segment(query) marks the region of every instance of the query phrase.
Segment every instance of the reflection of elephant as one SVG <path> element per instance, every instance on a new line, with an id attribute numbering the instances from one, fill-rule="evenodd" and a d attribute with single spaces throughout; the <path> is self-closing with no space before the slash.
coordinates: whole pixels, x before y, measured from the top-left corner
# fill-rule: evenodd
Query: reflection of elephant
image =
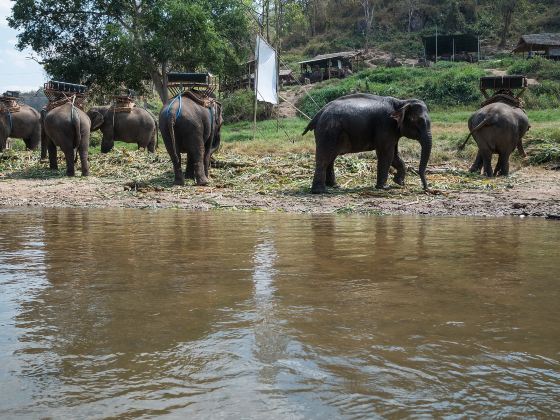
<path id="1" fill-rule="evenodd" d="M 217 150 L 220 144 L 220 131 L 222 123 L 221 105 L 217 102 L 213 102 L 207 107 L 203 106 L 189 95 L 183 95 L 174 98 L 165 104 L 160 112 L 159 121 L 160 129 L 168 152 L 172 160 L 175 177 L 174 184 L 179 185 L 184 185 L 184 178 L 191 179 L 195 179 L 198 185 L 208 185 L 208 173 L 211 155 Z M 187 153 L 187 163 L 184 177 L 181 171 L 181 153 Z"/>
<path id="2" fill-rule="evenodd" d="M 70 103 L 66 103 L 47 112 L 44 117 L 44 129 L 47 139 L 47 143 L 50 165 L 50 169 L 58 169 L 57 158 L 57 146 L 61 148 L 65 156 L 67 167 L 66 174 L 73 177 L 75 173 L 74 166 L 74 162 L 75 152 L 79 153 L 82 167 L 82 175 L 86 177 L 89 173 L 88 155 L 91 121 L 86 113 Z"/>
<path id="3" fill-rule="evenodd" d="M 517 147 L 520 154 L 524 157 L 525 153 L 523 149 L 522 138 L 530 127 L 527 115 L 522 109 L 498 102 L 484 106 L 473 114 L 468 122 L 470 132 L 465 141 L 459 148 L 461 151 L 472 134 L 479 148 L 475 161 L 469 171 L 479 173 L 482 167 L 485 175 L 489 177 L 497 175 L 507 176 L 509 172 L 509 156 Z M 491 158 L 493 153 L 500 155 L 494 172 L 492 172 Z"/>
<path id="4" fill-rule="evenodd" d="M 92 125 L 91 130 L 94 131 L 100 129 L 103 135 L 101 146 L 101 152 L 105 153 L 110 151 L 113 148 L 115 139 L 129 143 L 137 143 L 139 148 L 147 148 L 149 152 L 155 152 L 157 128 L 155 121 L 149 112 L 143 108 L 133 107 L 130 112 L 114 112 L 114 107 L 104 106 L 91 108 L 88 112 L 88 115 L 92 121 L 99 115 L 97 125 Z"/>
<path id="5" fill-rule="evenodd" d="M 427 189 L 425 173 L 432 146 L 431 124 L 426 105 L 420 99 L 402 100 L 391 97 L 384 97 L 367 94 L 352 94 L 332 101 L 316 114 L 303 133 L 315 129 L 316 151 L 316 166 L 312 189 L 313 193 L 326 193 L 326 186 L 335 186 L 334 161 L 338 155 L 354 152 L 376 150 L 378 160 L 376 188 L 384 188 L 387 180 L 390 165 L 398 170 L 394 180 L 403 186 L 406 171 L 404 163 L 397 152 L 398 139 L 402 136 L 418 140 L 422 147 L 419 172 L 423 187 Z"/>
<path id="6" fill-rule="evenodd" d="M 41 134 L 40 113 L 30 106 L 22 104 L 19 111 L 13 112 L 0 111 L 0 152 L 6 148 L 8 137 L 23 139 L 28 149 L 36 149 L 39 145 L 41 141 Z"/>

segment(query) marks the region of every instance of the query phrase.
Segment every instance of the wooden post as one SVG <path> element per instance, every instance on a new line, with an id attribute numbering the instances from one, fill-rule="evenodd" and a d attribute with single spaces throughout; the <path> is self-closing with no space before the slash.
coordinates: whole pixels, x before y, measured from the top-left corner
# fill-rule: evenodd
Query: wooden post
<path id="1" fill-rule="evenodd" d="M 452 54 L 452 60 L 454 63 L 455 59 L 455 40 L 453 36 L 452 41 L 452 49 L 453 47 Z"/>
<path id="2" fill-rule="evenodd" d="M 437 63 L 438 53 L 438 34 L 437 23 L 436 25 L 435 42 L 435 63 Z"/>
<path id="3" fill-rule="evenodd" d="M 257 42 L 255 59 L 254 76 L 254 92 L 255 96 L 254 103 L 254 107 L 253 136 L 253 140 L 257 139 L 256 138 L 256 133 L 257 111 L 258 101 L 257 99 L 258 93 L 257 89 L 258 85 L 258 67 L 260 40 L 260 34 L 257 38 Z"/>

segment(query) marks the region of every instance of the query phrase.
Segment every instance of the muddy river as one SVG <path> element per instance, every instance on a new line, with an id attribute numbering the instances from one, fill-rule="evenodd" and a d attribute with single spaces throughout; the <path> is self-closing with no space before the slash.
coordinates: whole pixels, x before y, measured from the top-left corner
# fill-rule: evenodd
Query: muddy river
<path id="1" fill-rule="evenodd" d="M 0 210 L 0 418 L 166 417 L 171 418 L 356 418 L 378 416 L 525 416 L 554 417 L 560 415 L 560 222 L 512 218 L 454 218 L 322 216 L 247 213 L 126 210 L 7 210 Z"/>

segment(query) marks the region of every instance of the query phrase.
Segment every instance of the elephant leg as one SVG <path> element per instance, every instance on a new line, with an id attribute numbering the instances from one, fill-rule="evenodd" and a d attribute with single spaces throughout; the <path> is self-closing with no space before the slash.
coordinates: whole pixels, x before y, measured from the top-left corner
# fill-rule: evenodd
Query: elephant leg
<path id="1" fill-rule="evenodd" d="M 475 160 L 469 170 L 469 172 L 474 173 L 480 174 L 481 168 L 482 170 L 483 162 L 482 155 L 480 151 L 478 151 Z"/>
<path id="2" fill-rule="evenodd" d="M 498 176 L 501 172 L 502 162 L 502 155 L 499 155 L 496 165 L 494 169 L 493 175 L 494 177 Z"/>
<path id="3" fill-rule="evenodd" d="M 522 143 L 522 139 L 520 138 L 517 144 L 517 149 L 519 153 L 523 158 L 527 157 L 527 155 L 525 151 Z"/>
<path id="4" fill-rule="evenodd" d="M 153 135 L 150 140 L 147 146 L 147 149 L 149 153 L 155 153 L 155 149 L 156 143 L 155 135 Z"/>
<path id="5" fill-rule="evenodd" d="M 326 173 L 326 186 L 336 188 L 338 188 L 338 185 L 336 183 L 336 178 L 334 170 L 334 160 L 332 160 L 332 162 L 327 166 Z"/>
<path id="6" fill-rule="evenodd" d="M 190 154 L 187 154 L 187 161 L 185 173 L 185 178 L 194 180 L 195 179 L 194 168 L 194 162 Z"/>
<path id="7" fill-rule="evenodd" d="M 75 156 L 74 150 L 71 146 L 67 146 L 62 149 L 62 150 L 65 156 L 66 164 L 67 166 L 66 171 L 66 175 L 69 176 L 75 176 L 75 164 L 74 160 Z"/>
<path id="8" fill-rule="evenodd" d="M 50 169 L 54 170 L 58 170 L 57 151 L 57 147 L 52 140 L 51 140 L 47 138 L 45 141 L 47 144 L 48 153 L 49 161 L 49 165 Z"/>
<path id="9" fill-rule="evenodd" d="M 328 168 L 332 163 L 333 167 L 333 173 L 334 171 L 334 161 L 336 157 L 335 153 L 331 151 L 324 151 L 319 147 L 317 147 L 315 159 L 315 171 L 311 191 L 314 194 L 321 194 L 327 192 L 326 185 Z"/>
<path id="10" fill-rule="evenodd" d="M 375 188 L 380 189 L 385 189 L 389 171 L 390 166 L 393 161 L 395 148 L 386 146 L 383 148 L 377 148 L 376 151 L 378 163 L 377 168 L 377 180 Z"/>
<path id="11" fill-rule="evenodd" d="M 46 138 L 41 138 L 40 144 L 41 150 L 40 156 L 40 160 L 44 160 L 47 158 L 48 148 L 48 142 Z"/>
<path id="12" fill-rule="evenodd" d="M 107 135 L 104 133 L 102 138 L 101 147 L 101 152 L 103 153 L 107 153 L 111 151 L 113 149 L 114 145 L 114 139 L 111 135 Z"/>
<path id="13" fill-rule="evenodd" d="M 209 150 L 205 153 L 204 160 L 204 171 L 207 178 L 209 177 L 209 172 L 211 156 L 210 150 Z"/>
<path id="14" fill-rule="evenodd" d="M 208 184 L 208 179 L 206 175 L 205 170 L 204 158 L 205 158 L 202 148 L 197 150 L 192 154 L 194 174 L 195 178 L 196 184 L 200 186 L 204 186 Z"/>
<path id="15" fill-rule="evenodd" d="M 405 185 L 405 181 L 406 167 L 404 162 L 400 156 L 398 150 L 398 145 L 396 145 L 395 148 L 392 164 L 391 166 L 397 170 L 397 172 L 393 179 L 396 184 L 403 186 Z"/>
<path id="16" fill-rule="evenodd" d="M 493 177 L 492 162 L 491 163 L 492 156 L 492 152 L 489 150 L 483 150 L 479 153 L 481 153 L 483 162 L 483 168 L 485 176 L 489 177 Z"/>
<path id="17" fill-rule="evenodd" d="M 81 165 L 81 170 L 82 176 L 89 176 L 88 148 L 89 140 L 90 139 L 85 139 L 87 140 L 85 142 L 83 138 L 81 146 L 79 148 L 79 153 Z"/>
<path id="18" fill-rule="evenodd" d="M 498 161 L 500 165 L 499 175 L 502 176 L 509 176 L 509 154 L 507 153 L 500 153 Z"/>

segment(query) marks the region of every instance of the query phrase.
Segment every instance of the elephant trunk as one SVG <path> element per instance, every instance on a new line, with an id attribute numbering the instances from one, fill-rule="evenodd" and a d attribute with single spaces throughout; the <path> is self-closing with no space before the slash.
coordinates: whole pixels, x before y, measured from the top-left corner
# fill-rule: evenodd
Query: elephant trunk
<path id="1" fill-rule="evenodd" d="M 432 136 L 431 131 L 428 131 L 425 136 L 424 135 L 420 141 L 421 145 L 421 152 L 419 168 L 419 174 L 424 190 L 428 190 L 428 186 L 425 174 L 429 158 L 431 153 L 432 143 Z"/>

